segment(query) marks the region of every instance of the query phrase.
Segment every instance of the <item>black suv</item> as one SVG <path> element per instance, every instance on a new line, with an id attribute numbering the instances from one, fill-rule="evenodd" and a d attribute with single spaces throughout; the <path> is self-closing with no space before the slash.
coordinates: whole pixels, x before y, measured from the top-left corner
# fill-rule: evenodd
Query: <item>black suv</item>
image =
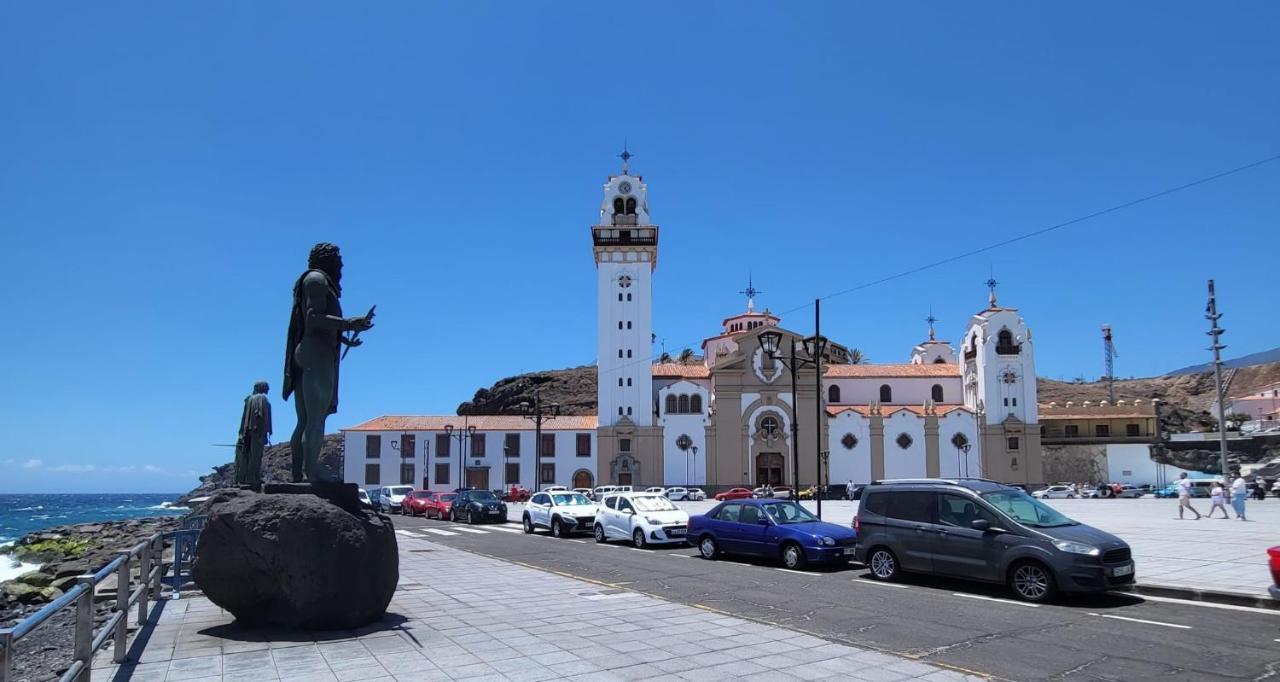
<path id="1" fill-rule="evenodd" d="M 499 497 L 489 490 L 470 489 L 460 489 L 452 503 L 450 511 L 450 521 L 459 522 L 463 520 L 471 524 L 488 521 L 503 523 L 507 522 L 507 506 Z"/>
<path id="2" fill-rule="evenodd" d="M 855 559 L 868 566 L 874 578 L 891 581 L 903 571 L 929 573 L 1008 585 L 1020 599 L 1035 602 L 1048 600 L 1057 592 L 1098 592 L 1134 582 L 1135 573 L 1129 545 L 1115 536 L 1070 519 L 1016 487 L 982 479 L 913 479 L 874 482 L 865 488 L 854 524 L 859 536 Z"/>

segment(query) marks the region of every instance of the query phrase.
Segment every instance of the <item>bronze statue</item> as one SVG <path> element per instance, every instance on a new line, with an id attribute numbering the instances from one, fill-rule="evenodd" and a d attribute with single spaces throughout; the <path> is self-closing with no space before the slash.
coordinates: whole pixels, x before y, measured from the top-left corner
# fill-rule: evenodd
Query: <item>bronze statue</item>
<path id="1" fill-rule="evenodd" d="M 360 346 L 359 333 L 373 327 L 373 308 L 363 317 L 343 318 L 340 305 L 342 260 L 337 245 L 321 242 L 311 248 L 307 270 L 295 283 L 285 358 L 283 395 L 286 400 L 293 394 L 297 415 L 297 424 L 291 438 L 292 480 L 317 482 L 327 479 L 319 464 L 319 456 L 323 442 L 327 416 L 337 412 L 339 375 L 340 349 Z"/>
<path id="2" fill-rule="evenodd" d="M 261 467 L 264 446 L 269 443 L 269 437 L 272 432 L 271 408 L 267 395 L 269 387 L 266 381 L 258 381 L 254 386 L 252 394 L 245 398 L 240 427 L 235 453 L 235 484 L 256 487 L 262 486 Z"/>

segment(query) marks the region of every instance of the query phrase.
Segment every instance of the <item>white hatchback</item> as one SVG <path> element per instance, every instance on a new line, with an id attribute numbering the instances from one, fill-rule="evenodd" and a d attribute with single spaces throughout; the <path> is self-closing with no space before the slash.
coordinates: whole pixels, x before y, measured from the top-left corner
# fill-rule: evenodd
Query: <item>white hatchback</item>
<path id="1" fill-rule="evenodd" d="M 689 490 L 684 487 L 672 487 L 665 490 L 665 496 L 671 500 L 689 500 Z"/>
<path id="2" fill-rule="evenodd" d="M 1063 485 L 1053 485 L 1046 488 L 1034 491 L 1031 496 L 1038 499 L 1073 499 L 1076 497 L 1074 487 Z"/>
<path id="3" fill-rule="evenodd" d="M 689 518 L 688 513 L 672 504 L 670 500 L 663 496 L 649 493 L 619 493 L 606 496 L 599 508 L 594 525 L 594 534 L 596 541 L 602 543 L 616 539 L 630 539 L 636 548 L 643 548 L 650 544 L 685 543 Z"/>
<path id="4" fill-rule="evenodd" d="M 536 528 L 548 528 L 554 537 L 566 537 L 574 532 L 591 530 L 597 515 L 597 506 L 582 494 L 570 491 L 543 492 L 535 493 L 526 505 L 522 518 L 524 533 L 533 533 Z"/>

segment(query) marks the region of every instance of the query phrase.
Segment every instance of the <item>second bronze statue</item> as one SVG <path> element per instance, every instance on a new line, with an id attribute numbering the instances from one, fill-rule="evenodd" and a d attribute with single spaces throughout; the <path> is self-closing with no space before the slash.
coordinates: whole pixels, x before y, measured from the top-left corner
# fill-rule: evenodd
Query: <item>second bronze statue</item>
<path id="1" fill-rule="evenodd" d="M 373 327 L 373 308 L 363 317 L 343 318 L 340 304 L 342 259 L 337 245 L 323 242 L 312 247 L 308 260 L 308 268 L 295 283 L 285 356 L 283 396 L 287 401 L 292 393 L 297 415 L 297 424 L 291 438 L 292 478 L 293 482 L 338 480 L 321 469 L 319 459 L 328 415 L 336 413 L 338 402 L 339 370 L 343 347 L 358 347 L 362 342 L 355 336 Z"/>

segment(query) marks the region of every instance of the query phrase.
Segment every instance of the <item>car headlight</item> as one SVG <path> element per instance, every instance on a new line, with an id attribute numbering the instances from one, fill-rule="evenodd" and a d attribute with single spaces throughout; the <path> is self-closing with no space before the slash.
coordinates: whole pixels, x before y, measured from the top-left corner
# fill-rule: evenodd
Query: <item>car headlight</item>
<path id="1" fill-rule="evenodd" d="M 652 525 L 660 525 L 663 523 L 659 520 L 651 517 L 645 517 L 646 522 Z"/>
<path id="2" fill-rule="evenodd" d="M 1081 543 L 1063 540 L 1054 540 L 1053 545 L 1059 550 L 1070 553 L 1094 556 L 1100 555 L 1101 551 L 1099 548 Z"/>
<path id="3" fill-rule="evenodd" d="M 820 544 L 824 546 L 833 546 L 837 543 L 833 538 L 824 536 L 820 538 Z"/>

